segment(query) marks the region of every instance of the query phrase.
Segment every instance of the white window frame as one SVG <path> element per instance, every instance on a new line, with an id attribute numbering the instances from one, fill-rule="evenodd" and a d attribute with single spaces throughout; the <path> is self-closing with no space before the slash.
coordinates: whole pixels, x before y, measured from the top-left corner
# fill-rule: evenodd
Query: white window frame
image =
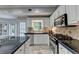
<path id="1" fill-rule="evenodd" d="M 32 20 L 32 26 L 34 31 L 37 31 L 39 30 L 36 30 L 34 27 L 34 23 L 37 22 L 41 22 L 41 29 L 39 31 L 40 31 L 42 31 L 43 27 L 43 20 Z"/>

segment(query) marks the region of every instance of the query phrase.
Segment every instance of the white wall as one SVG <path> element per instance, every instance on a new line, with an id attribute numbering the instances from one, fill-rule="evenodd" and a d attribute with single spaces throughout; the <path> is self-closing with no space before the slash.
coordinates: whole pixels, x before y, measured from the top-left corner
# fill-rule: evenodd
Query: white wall
<path id="1" fill-rule="evenodd" d="M 30 18 L 27 18 L 26 22 L 27 24 L 27 30 L 28 32 L 28 27 L 32 27 L 32 20 L 43 20 L 43 26 L 45 27 L 49 27 L 50 23 L 49 21 L 49 17 L 34 17 Z"/>
<path id="2" fill-rule="evenodd" d="M 43 26 L 45 27 L 49 27 L 50 23 L 49 21 L 49 17 L 35 17 L 31 18 L 27 18 L 15 20 L 11 19 L 0 19 L 1 24 L 2 23 L 13 24 L 11 23 L 17 24 L 17 35 L 18 37 L 20 33 L 18 32 L 20 31 L 19 28 L 19 22 L 26 22 L 26 32 L 28 32 L 28 27 L 32 27 L 32 20 L 43 20 Z M 9 31 L 7 32 L 9 33 Z M 8 35 L 9 35 L 10 34 L 8 34 Z"/>

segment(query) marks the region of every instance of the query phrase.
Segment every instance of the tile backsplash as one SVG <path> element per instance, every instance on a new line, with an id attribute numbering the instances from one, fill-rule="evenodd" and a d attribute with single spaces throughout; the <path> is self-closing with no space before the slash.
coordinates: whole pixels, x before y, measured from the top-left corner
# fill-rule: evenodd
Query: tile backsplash
<path id="1" fill-rule="evenodd" d="M 58 28 L 56 29 L 56 33 L 66 35 L 73 37 L 74 39 L 78 39 L 79 41 L 79 26 L 75 27 L 66 27 Z"/>

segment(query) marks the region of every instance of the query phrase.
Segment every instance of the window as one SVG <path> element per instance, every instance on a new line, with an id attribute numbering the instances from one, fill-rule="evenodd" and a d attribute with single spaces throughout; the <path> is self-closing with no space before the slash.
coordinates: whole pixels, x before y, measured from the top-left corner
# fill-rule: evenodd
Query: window
<path id="1" fill-rule="evenodd" d="M 32 26 L 35 31 L 41 31 L 43 27 L 43 21 L 41 20 L 33 20 L 32 22 Z"/>
<path id="2" fill-rule="evenodd" d="M 26 33 L 26 23 L 24 22 L 20 22 L 20 36 L 25 36 L 24 33 Z"/>

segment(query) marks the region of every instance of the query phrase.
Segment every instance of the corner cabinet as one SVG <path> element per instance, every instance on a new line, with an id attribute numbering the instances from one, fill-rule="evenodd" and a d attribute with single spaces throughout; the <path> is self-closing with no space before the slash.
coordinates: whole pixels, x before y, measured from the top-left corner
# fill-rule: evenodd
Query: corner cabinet
<path id="1" fill-rule="evenodd" d="M 68 19 L 68 25 L 73 25 L 73 23 L 77 22 L 77 11 L 76 13 L 77 6 L 73 5 L 66 5 L 66 11 Z"/>

